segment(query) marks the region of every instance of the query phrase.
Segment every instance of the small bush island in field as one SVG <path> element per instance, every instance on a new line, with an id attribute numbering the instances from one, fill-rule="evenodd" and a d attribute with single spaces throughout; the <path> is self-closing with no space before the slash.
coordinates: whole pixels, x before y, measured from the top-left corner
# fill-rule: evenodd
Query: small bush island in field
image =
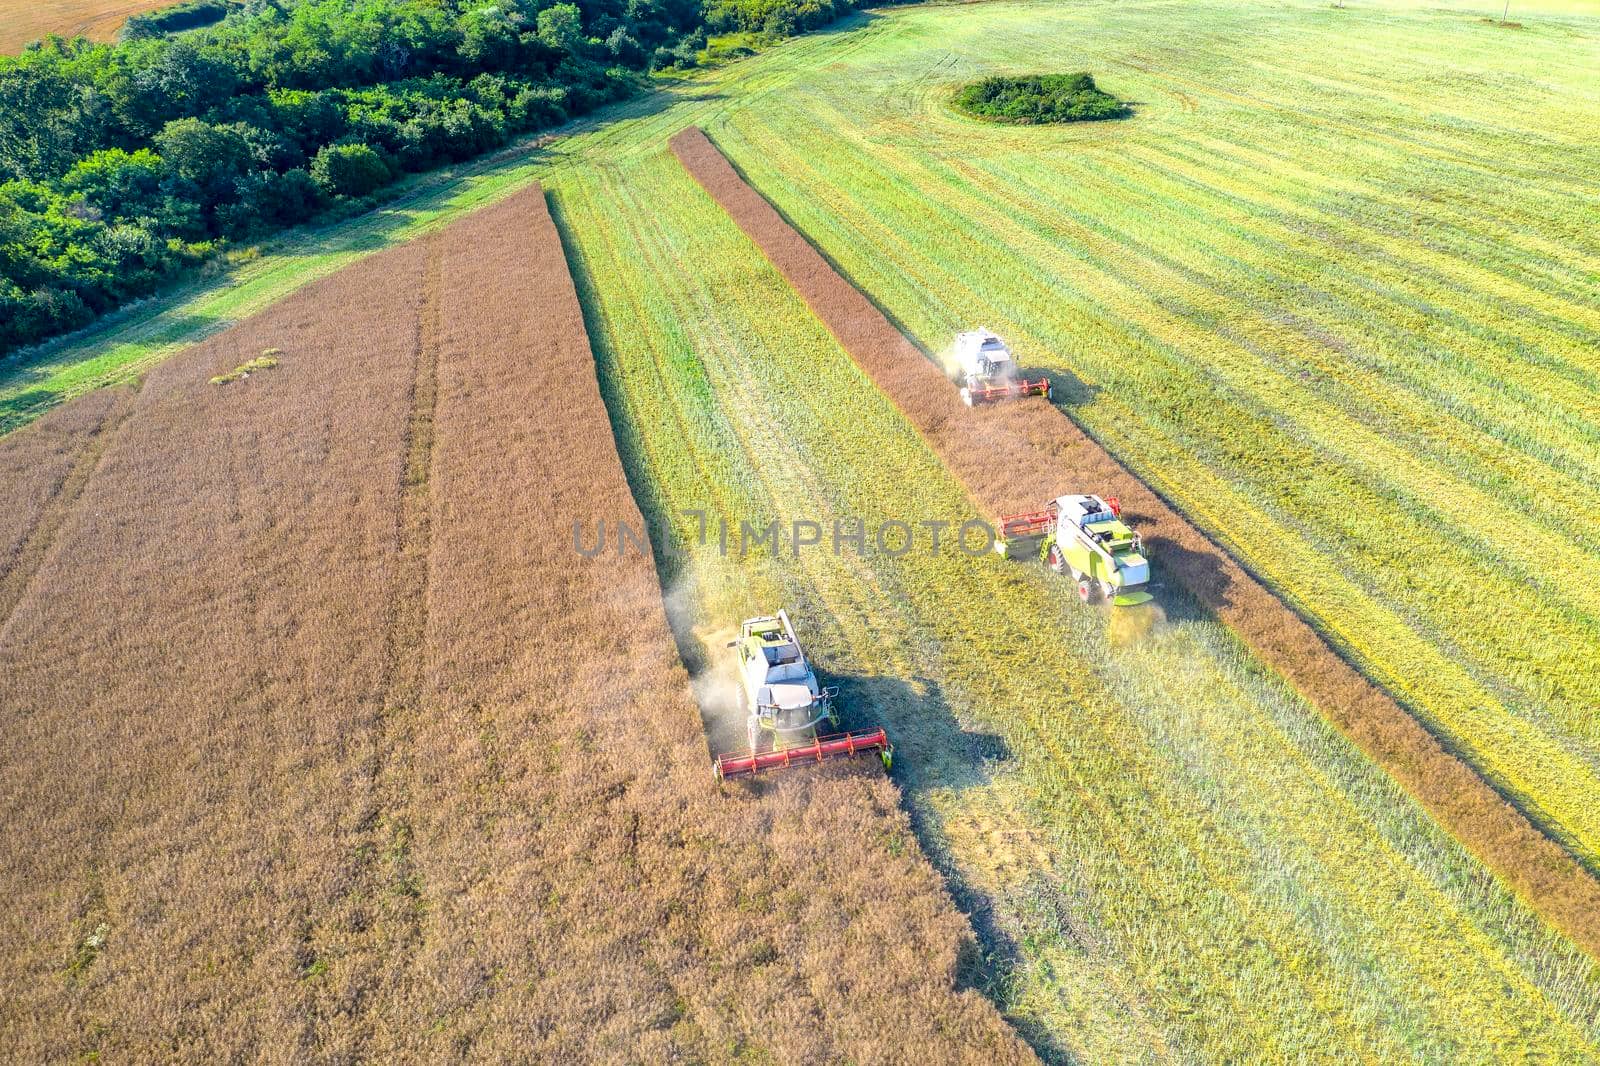
<path id="1" fill-rule="evenodd" d="M 1125 117 L 1132 112 L 1126 104 L 1097 87 L 1091 75 L 1080 72 L 1071 74 L 1036 75 L 1020 77 L 989 77 L 963 87 L 954 99 L 958 107 L 977 116 L 1024 124 L 1071 122 Z"/>

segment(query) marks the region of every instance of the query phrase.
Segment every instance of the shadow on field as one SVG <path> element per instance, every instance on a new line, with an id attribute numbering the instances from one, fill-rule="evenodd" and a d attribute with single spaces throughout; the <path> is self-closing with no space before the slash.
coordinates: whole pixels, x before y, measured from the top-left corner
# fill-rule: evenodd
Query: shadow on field
<path id="1" fill-rule="evenodd" d="M 1193 612 L 1195 618 L 1214 618 L 1216 609 L 1232 606 L 1228 593 L 1233 581 L 1225 570 L 1222 555 L 1217 552 L 1197 552 L 1159 534 L 1143 538 L 1149 557 L 1155 561 L 1153 576 L 1159 581 L 1163 570 L 1169 574 L 1181 572 L 1189 593 L 1178 600 L 1185 605 L 1172 620 L 1181 620 Z M 1216 607 L 1209 608 L 1202 606 L 1202 601 L 1210 598 Z"/>
<path id="2" fill-rule="evenodd" d="M 900 677 L 828 674 L 822 681 L 840 688 L 839 703 L 844 728 L 855 729 L 884 725 L 896 747 L 895 779 L 907 793 L 929 788 L 962 790 L 988 783 L 995 767 L 1012 757 L 1005 740 L 993 734 L 968 730 L 959 722 L 936 679 L 924 677 Z"/>
<path id="3" fill-rule="evenodd" d="M 1085 405 L 1094 399 L 1100 390 L 1100 386 L 1087 383 L 1072 372 L 1060 369 L 1041 370 L 1024 367 L 1019 374 L 1025 379 L 1031 379 L 1036 375 L 1042 375 L 1051 382 L 1051 401 L 1054 405 L 1073 407 Z"/>
<path id="4" fill-rule="evenodd" d="M 882 21 L 882 16 L 865 11 L 858 10 L 823 27 L 805 32 L 804 37 L 808 40 L 815 38 L 826 38 L 843 35 L 860 29 L 872 23 Z"/>

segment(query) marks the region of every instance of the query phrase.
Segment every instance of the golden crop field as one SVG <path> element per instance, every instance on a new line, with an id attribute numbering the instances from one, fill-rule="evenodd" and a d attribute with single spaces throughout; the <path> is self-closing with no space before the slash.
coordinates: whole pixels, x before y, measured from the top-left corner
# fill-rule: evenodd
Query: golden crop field
<path id="1" fill-rule="evenodd" d="M 111 41 L 128 17 L 167 6 L 177 0 L 0 0 L 0 53 L 16 53 L 30 42 L 51 34 L 67 37 L 82 36 L 98 41 Z"/>
<path id="2" fill-rule="evenodd" d="M 0 443 L 0 487 L 21 520 L 0 524 L 0 691 L 8 740 L 0 752 L 0 1058 L 18 1061 L 567 1061 L 774 1058 L 786 1061 L 890 1061 L 907 1041 L 943 1061 L 1026 1062 L 1034 1058 L 986 999 L 957 981 L 973 937 L 913 837 L 896 788 L 875 768 L 849 764 L 751 789 L 719 791 L 649 554 L 581 560 L 572 549 L 571 522 L 594 513 L 641 525 L 610 431 L 579 306 L 541 190 L 535 187 L 428 239 L 359 263 L 155 369 L 140 389 L 94 392 Z M 272 366 L 234 375 L 270 349 Z"/>

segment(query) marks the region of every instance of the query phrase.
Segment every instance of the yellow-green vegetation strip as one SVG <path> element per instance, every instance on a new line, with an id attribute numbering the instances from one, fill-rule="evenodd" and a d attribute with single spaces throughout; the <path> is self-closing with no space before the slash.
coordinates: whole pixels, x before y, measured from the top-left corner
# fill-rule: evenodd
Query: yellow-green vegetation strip
<path id="1" fill-rule="evenodd" d="M 280 364 L 277 356 L 281 354 L 281 349 L 270 348 L 263 351 L 261 355 L 244 363 L 227 373 L 215 376 L 209 379 L 209 383 L 215 385 L 224 385 L 247 378 L 252 372 L 275 368 Z"/>
<path id="2" fill-rule="evenodd" d="M 1391 782 L 1190 602 L 1168 590 L 1171 620 L 1151 634 L 1122 642 L 1108 613 L 1081 607 L 1066 585 L 1036 567 L 929 552 L 926 537 L 904 557 L 815 549 L 721 553 L 716 523 L 860 520 L 963 520 L 976 510 L 913 430 L 842 352 L 759 253 L 660 148 L 599 169 L 565 171 L 548 185 L 586 308 L 605 395 L 639 501 L 655 528 L 662 576 L 688 658 L 707 669 L 701 686 L 715 743 L 732 746 L 743 730 L 712 682 L 723 635 L 744 616 L 786 605 L 799 621 L 829 682 L 841 685 L 848 726 L 884 723 L 898 745 L 897 772 L 920 833 L 986 940 L 988 963 L 977 976 L 1034 1044 L 1050 1056 L 1094 1061 L 1343 1058 L 1370 1060 L 1594 1056 L 1598 1039 L 1594 966 L 1549 932 Z M 704 546 L 690 510 L 705 512 L 711 531 Z"/>
<path id="3" fill-rule="evenodd" d="M 1600 170 L 1597 19 L 1549 16 L 1514 38 L 1453 14 L 1405 8 L 1346 10 L 1145 3 L 1109 9 L 994 3 L 981 14 L 949 7 L 896 15 L 870 47 L 839 55 L 827 77 L 795 83 L 782 104 L 729 110 L 706 127 L 736 165 L 865 290 L 932 351 L 959 329 L 985 323 L 1013 341 L 1024 366 L 1053 372 L 1075 420 L 1235 553 L 1593 870 L 1600 865 L 1600 584 L 1600 399 L 1600 313 L 1593 301 L 1600 242 L 1591 223 Z M 1043 67 L 1094 69 L 1102 87 L 1141 104 L 1136 120 L 1070 128 L 998 127 L 950 111 L 948 89 L 982 73 Z"/>

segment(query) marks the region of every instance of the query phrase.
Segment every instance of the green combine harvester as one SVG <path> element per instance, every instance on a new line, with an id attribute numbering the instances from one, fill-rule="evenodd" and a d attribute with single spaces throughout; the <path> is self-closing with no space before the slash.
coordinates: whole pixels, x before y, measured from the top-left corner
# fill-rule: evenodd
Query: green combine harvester
<path id="1" fill-rule="evenodd" d="M 1101 597 L 1117 606 L 1136 606 L 1154 598 L 1144 590 L 1151 574 L 1140 536 L 1122 521 L 1119 500 L 1084 494 L 1059 496 L 1040 511 L 1003 517 L 995 549 L 1009 558 L 1040 557 L 1055 573 L 1072 574 L 1080 597 L 1086 604 Z"/>

